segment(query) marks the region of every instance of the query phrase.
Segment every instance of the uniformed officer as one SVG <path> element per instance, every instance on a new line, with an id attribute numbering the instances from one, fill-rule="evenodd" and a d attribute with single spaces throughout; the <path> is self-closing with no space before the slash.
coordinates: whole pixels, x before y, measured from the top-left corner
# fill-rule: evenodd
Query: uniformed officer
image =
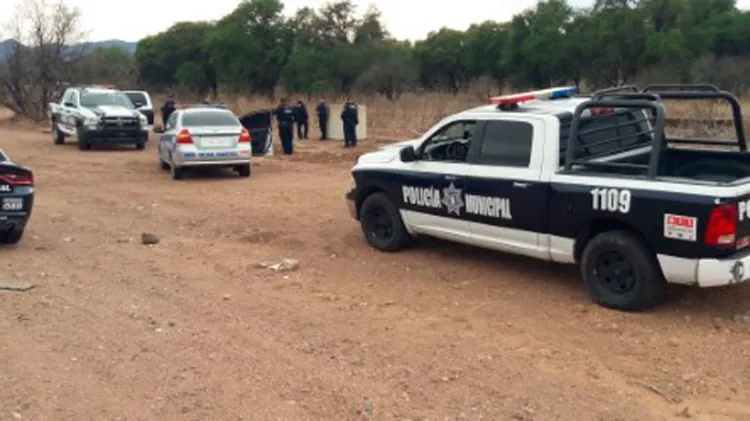
<path id="1" fill-rule="evenodd" d="M 344 105 L 341 115 L 343 126 L 344 137 L 345 143 L 344 147 L 357 147 L 356 127 L 358 124 L 358 109 L 356 104 L 353 100 L 349 99 Z"/>
<path id="2" fill-rule="evenodd" d="M 170 94 L 164 105 L 161 108 L 162 122 L 162 126 L 165 127 L 169 118 L 176 108 L 175 102 L 172 95 Z"/>
<path id="3" fill-rule="evenodd" d="M 321 140 L 327 140 L 327 127 L 329 115 L 329 108 L 324 99 L 322 99 L 316 108 L 321 136 Z"/>
<path id="4" fill-rule="evenodd" d="M 291 155 L 293 152 L 293 127 L 295 119 L 294 116 L 294 108 L 288 105 L 286 98 L 283 98 L 280 103 L 275 112 L 278 125 L 279 135 L 281 142 L 284 155 Z"/>
<path id="5" fill-rule="evenodd" d="M 308 112 L 306 107 L 304 103 L 300 100 L 297 104 L 295 108 L 295 119 L 297 123 L 297 133 L 299 139 L 308 139 L 308 132 L 309 128 L 308 121 Z"/>

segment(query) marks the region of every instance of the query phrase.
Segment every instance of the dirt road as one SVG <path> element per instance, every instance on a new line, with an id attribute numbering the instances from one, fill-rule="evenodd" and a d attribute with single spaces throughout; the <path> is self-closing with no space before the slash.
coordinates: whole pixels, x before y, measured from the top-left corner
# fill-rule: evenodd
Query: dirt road
<path id="1" fill-rule="evenodd" d="M 347 172 L 354 158 L 337 145 L 306 144 L 293 159 L 268 158 L 256 161 L 251 179 L 239 179 L 232 174 L 194 177 L 175 183 L 159 169 L 155 149 L 81 152 L 74 145 L 54 146 L 48 133 L 0 129 L 0 143 L 15 159 L 35 169 L 38 187 L 36 207 L 26 236 L 20 245 L 0 250 L 4 278 L 34 281 L 39 286 L 27 292 L 0 292 L 0 419 L 34 420 L 512 420 L 639 421 L 681 419 L 712 420 L 750 420 L 750 325 L 733 320 L 750 309 L 750 287 L 716 290 L 675 289 L 668 305 L 647 314 L 623 314 L 592 305 L 572 269 L 444 243 L 422 242 L 406 252 L 390 255 L 370 250 L 346 210 L 343 195 L 351 180 Z M 256 267 L 258 262 L 299 259 L 300 269 L 283 274 Z M 162 238 L 158 246 L 141 245 L 141 232 L 151 232 Z"/>

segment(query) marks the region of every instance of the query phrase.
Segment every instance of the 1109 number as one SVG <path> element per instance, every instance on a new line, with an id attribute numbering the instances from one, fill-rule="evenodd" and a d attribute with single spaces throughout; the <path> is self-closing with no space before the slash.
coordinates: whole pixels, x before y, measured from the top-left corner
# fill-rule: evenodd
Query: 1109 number
<path id="1" fill-rule="evenodd" d="M 611 188 L 596 188 L 590 191 L 592 198 L 592 208 L 595 210 L 612 212 L 627 213 L 630 211 L 631 203 L 631 192 L 628 190 L 622 190 Z"/>

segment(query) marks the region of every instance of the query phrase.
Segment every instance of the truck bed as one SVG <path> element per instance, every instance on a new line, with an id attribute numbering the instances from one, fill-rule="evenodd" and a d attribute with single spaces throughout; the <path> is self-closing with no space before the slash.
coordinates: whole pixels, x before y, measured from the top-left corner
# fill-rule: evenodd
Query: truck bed
<path id="1" fill-rule="evenodd" d="M 750 177 L 750 154 L 746 152 L 679 148 L 667 148 L 662 152 L 659 169 L 659 177 L 678 178 L 688 180 L 701 181 L 724 184 L 729 184 Z M 625 156 L 599 159 L 596 162 L 648 165 L 651 154 L 651 148 L 643 148 Z M 604 170 L 597 168 L 590 171 L 613 173 L 627 175 L 638 175 L 637 169 L 621 168 L 608 168 Z"/>

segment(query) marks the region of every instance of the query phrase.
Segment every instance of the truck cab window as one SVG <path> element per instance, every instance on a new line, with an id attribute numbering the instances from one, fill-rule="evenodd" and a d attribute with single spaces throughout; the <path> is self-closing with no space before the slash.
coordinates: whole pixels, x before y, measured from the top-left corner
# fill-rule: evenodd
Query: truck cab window
<path id="1" fill-rule="evenodd" d="M 470 144 L 473 138 L 476 125 L 476 121 L 460 121 L 449 123 L 440 129 L 427 140 L 424 144 L 421 151 L 421 159 L 429 161 L 465 162 L 468 154 Z"/>
<path id="2" fill-rule="evenodd" d="M 485 128 L 477 164 L 482 165 L 504 166 L 511 167 L 528 167 L 530 162 L 532 148 L 533 134 L 533 127 L 530 123 L 515 121 L 487 121 Z"/>

